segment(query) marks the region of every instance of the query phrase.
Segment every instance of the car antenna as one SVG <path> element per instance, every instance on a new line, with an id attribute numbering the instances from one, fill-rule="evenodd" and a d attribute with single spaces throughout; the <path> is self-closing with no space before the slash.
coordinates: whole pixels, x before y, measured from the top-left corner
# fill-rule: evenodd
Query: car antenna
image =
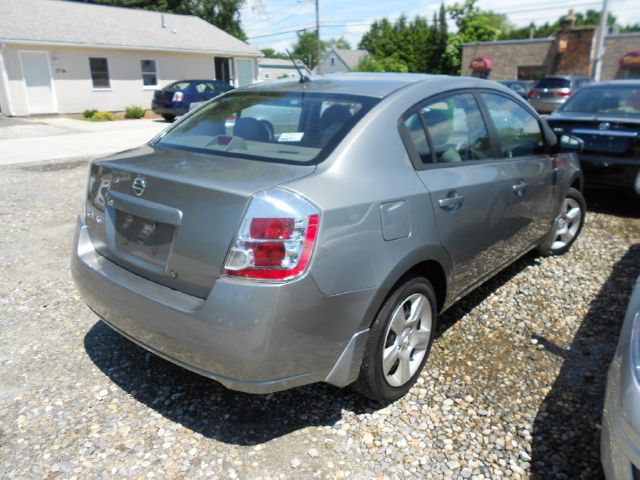
<path id="1" fill-rule="evenodd" d="M 300 79 L 299 82 L 302 83 L 309 82 L 310 78 L 302 73 L 302 72 L 299 66 L 296 62 L 294 58 L 288 49 L 284 49 L 290 58 L 299 75 L 300 75 Z"/>

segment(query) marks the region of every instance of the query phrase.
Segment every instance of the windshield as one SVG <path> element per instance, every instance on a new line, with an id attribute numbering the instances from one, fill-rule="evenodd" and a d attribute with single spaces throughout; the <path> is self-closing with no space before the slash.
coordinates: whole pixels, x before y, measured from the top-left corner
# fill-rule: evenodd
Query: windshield
<path id="1" fill-rule="evenodd" d="M 640 86 L 636 87 L 617 87 L 613 88 L 609 87 L 594 87 L 581 90 L 561 108 L 563 112 L 596 114 L 611 115 L 621 115 L 640 116 Z"/>
<path id="2" fill-rule="evenodd" d="M 552 78 L 544 78 L 538 81 L 535 88 L 542 89 L 542 88 L 553 89 L 570 88 L 570 80 L 563 78 L 556 78 L 550 77 Z"/>
<path id="3" fill-rule="evenodd" d="M 157 146 L 244 158 L 292 163 L 314 163 L 325 157 L 377 101 L 373 98 L 355 96 L 297 92 L 258 92 L 245 91 L 232 93 L 211 102 L 179 122 L 158 140 Z"/>

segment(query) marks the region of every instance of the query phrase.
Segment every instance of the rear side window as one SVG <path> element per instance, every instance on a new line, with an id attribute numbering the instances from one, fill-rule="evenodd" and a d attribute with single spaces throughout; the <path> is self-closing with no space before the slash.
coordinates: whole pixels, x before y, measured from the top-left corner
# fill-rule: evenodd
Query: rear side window
<path id="1" fill-rule="evenodd" d="M 408 133 L 408 136 L 416 151 L 423 163 L 431 163 L 432 159 L 430 150 L 425 132 L 421 121 L 417 112 L 411 115 L 404 121 L 404 125 Z"/>
<path id="2" fill-rule="evenodd" d="M 464 93 L 450 96 L 427 104 L 420 110 L 426 122 L 437 162 L 446 163 L 486 159 L 492 156 L 489 136 L 474 96 L 469 93 Z"/>
<path id="3" fill-rule="evenodd" d="M 189 87 L 190 83 L 191 82 L 178 81 L 180 82 L 174 82 L 164 87 L 163 90 L 179 91 L 183 91 L 187 89 Z"/>
<path id="4" fill-rule="evenodd" d="M 558 89 L 565 88 L 570 88 L 570 80 L 562 78 L 556 78 L 550 77 L 552 78 L 544 78 L 538 81 L 535 87 L 536 88 Z"/>
<path id="5" fill-rule="evenodd" d="M 508 158 L 543 154 L 545 149 L 543 137 L 538 120 L 528 111 L 516 102 L 504 96 L 486 93 L 481 93 L 486 104 L 498 134 L 504 156 Z"/>
<path id="6" fill-rule="evenodd" d="M 378 102 L 376 98 L 322 93 L 237 91 L 217 99 L 175 125 L 160 138 L 156 145 L 240 158 L 277 161 L 289 163 L 312 163 L 324 158 L 362 117 Z"/>

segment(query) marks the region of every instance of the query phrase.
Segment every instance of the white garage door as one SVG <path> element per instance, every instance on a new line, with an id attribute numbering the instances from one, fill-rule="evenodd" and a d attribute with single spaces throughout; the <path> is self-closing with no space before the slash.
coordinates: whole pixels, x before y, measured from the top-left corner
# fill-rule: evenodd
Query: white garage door
<path id="1" fill-rule="evenodd" d="M 23 51 L 19 52 L 23 75 L 26 87 L 29 110 L 31 114 L 56 113 L 56 104 L 50 70 L 48 56 L 47 52 L 32 52 Z"/>

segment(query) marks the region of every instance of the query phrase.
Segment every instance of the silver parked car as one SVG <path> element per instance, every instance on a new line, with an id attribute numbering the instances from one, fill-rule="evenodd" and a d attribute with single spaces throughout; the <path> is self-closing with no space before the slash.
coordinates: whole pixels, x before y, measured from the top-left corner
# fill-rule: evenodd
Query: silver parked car
<path id="1" fill-rule="evenodd" d="M 540 113 L 551 113 L 566 102 L 567 100 L 581 88 L 593 83 L 593 78 L 586 76 L 565 75 L 561 76 L 550 76 L 540 79 L 527 94 L 528 99 L 532 106 Z"/>
<path id="2" fill-rule="evenodd" d="M 144 147 L 91 163 L 85 210 L 78 222 L 72 266 L 75 283 L 91 308 L 112 328 L 154 353 L 236 390 L 262 394 L 323 380 L 339 387 L 350 385 L 376 400 L 393 401 L 408 391 L 424 367 L 436 329 L 436 315 L 514 260 L 536 247 L 546 255 L 567 252 L 582 228 L 585 212 L 581 173 L 574 153 L 560 153 L 563 148 L 577 150 L 581 142 L 569 136 L 560 141 L 526 102 L 506 87 L 472 78 L 401 74 L 348 74 L 256 85 L 230 92 L 189 113 Z"/>
<path id="3" fill-rule="evenodd" d="M 617 348 L 609 370 L 602 424 L 601 441 L 601 457 L 603 469 L 608 480 L 635 480 L 640 478 L 640 276 L 636 283 L 626 314 L 621 331 Z"/>

